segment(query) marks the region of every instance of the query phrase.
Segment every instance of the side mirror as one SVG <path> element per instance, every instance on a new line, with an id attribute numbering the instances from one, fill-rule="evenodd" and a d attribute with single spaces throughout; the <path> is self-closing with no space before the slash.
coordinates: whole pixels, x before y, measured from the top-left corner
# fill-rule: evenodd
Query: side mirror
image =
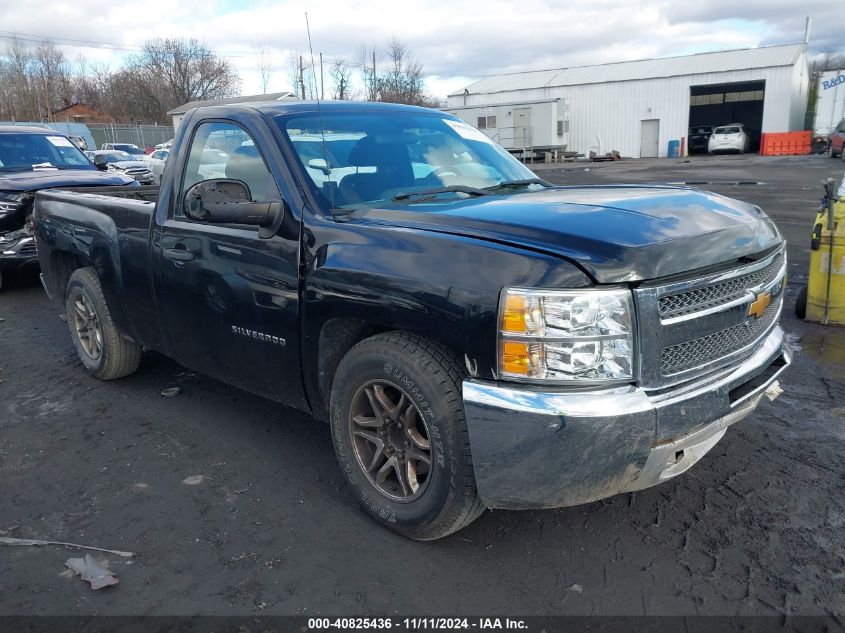
<path id="1" fill-rule="evenodd" d="M 331 171 L 328 164 L 326 160 L 321 158 L 309 160 L 308 165 L 309 168 L 316 169 L 320 171 L 326 175 L 330 175 Z"/>
<path id="2" fill-rule="evenodd" d="M 267 227 L 273 225 L 282 210 L 282 202 L 253 202 L 248 185 L 241 180 L 220 178 L 201 181 L 190 188 L 185 196 L 185 214 L 192 219 L 212 223 L 226 223 L 243 224 Z"/>
<path id="3" fill-rule="evenodd" d="M 108 171 L 108 161 L 106 156 L 102 155 L 95 155 L 93 161 L 94 164 L 97 169 L 103 171 Z"/>

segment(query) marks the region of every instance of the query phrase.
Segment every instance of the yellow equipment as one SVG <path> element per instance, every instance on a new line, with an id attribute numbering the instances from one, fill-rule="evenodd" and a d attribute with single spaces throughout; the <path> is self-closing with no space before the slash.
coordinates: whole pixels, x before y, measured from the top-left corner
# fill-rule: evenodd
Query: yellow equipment
<path id="1" fill-rule="evenodd" d="M 808 286 L 806 294 L 806 320 L 829 324 L 845 325 L 845 197 L 838 198 L 833 190 L 833 184 L 830 180 L 826 188 L 825 202 L 817 215 L 812 237 Z M 803 297 L 799 297 L 796 307 L 800 317 L 799 307 Z"/>

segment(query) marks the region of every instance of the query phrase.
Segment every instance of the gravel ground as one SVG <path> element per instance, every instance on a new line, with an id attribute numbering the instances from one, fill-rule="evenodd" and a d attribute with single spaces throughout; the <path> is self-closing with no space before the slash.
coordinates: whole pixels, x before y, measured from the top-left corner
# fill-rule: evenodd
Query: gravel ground
<path id="1" fill-rule="evenodd" d="M 790 242 L 790 277 L 784 323 L 798 354 L 782 383 L 784 394 L 739 424 L 691 471 L 658 487 L 581 507 L 531 512 L 491 511 L 457 535 L 427 545 L 409 541 L 377 526 L 358 511 L 335 464 L 327 427 L 307 416 L 190 372 L 164 357 L 147 354 L 137 375 L 108 384 L 88 378 L 77 361 L 66 327 L 32 276 L 11 280 L 0 301 L 0 536 L 51 539 L 137 552 L 136 559 L 96 554 L 120 578 L 120 585 L 98 592 L 63 573 L 66 558 L 81 555 L 59 547 L 0 547 L 0 614 L 494 614 L 845 614 L 845 329 L 805 324 L 792 315 L 793 298 L 806 279 L 809 234 L 823 176 L 842 176 L 843 164 L 819 157 L 737 157 L 627 161 L 611 164 L 538 166 L 538 174 L 559 183 L 706 181 L 699 186 L 757 203 L 772 214 Z M 162 389 L 181 386 L 178 397 L 162 398 Z M 741 180 L 761 181 L 759 185 L 729 184 Z"/>

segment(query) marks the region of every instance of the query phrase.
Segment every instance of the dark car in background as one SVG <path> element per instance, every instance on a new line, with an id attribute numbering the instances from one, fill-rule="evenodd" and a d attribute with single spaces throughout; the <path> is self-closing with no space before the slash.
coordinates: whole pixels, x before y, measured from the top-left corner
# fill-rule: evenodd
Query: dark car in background
<path id="1" fill-rule="evenodd" d="M 845 162 L 845 119 L 842 120 L 831 132 L 828 137 L 827 142 L 828 142 L 827 149 L 828 156 L 832 158 L 839 157 Z"/>
<path id="2" fill-rule="evenodd" d="M 105 164 L 105 168 L 122 172 L 144 185 L 153 184 L 154 178 L 149 162 L 145 160 L 138 160 L 132 155 L 122 151 L 116 150 L 98 150 L 100 151 L 85 152 L 91 162 L 97 165 L 99 160 L 100 165 Z"/>
<path id="3" fill-rule="evenodd" d="M 32 205 L 35 191 L 50 188 L 100 187 L 131 184 L 137 186 L 134 180 L 114 171 L 103 172 L 97 169 L 68 137 L 48 128 L 15 126 L 0 126 L 0 289 L 5 272 L 37 265 L 37 255 L 31 222 Z"/>
<path id="4" fill-rule="evenodd" d="M 706 154 L 708 151 L 708 143 L 714 127 L 707 125 L 700 125 L 690 128 L 689 135 L 688 150 L 689 154 Z"/>

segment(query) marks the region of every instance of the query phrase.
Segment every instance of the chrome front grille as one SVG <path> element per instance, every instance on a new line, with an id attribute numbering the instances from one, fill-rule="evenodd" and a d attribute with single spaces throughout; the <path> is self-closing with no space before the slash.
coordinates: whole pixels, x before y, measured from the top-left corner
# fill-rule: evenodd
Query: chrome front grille
<path id="1" fill-rule="evenodd" d="M 37 248 L 35 242 L 30 242 L 23 245 L 19 250 L 19 254 L 23 255 L 28 254 L 37 255 Z"/>
<path id="2" fill-rule="evenodd" d="M 783 265 L 783 255 L 779 252 L 772 262 L 763 268 L 730 279 L 719 283 L 675 294 L 661 296 L 659 300 L 659 310 L 661 318 L 681 316 L 708 309 L 719 305 L 728 303 L 741 297 L 747 293 L 749 289 L 770 283 L 777 277 Z"/>
<path id="3" fill-rule="evenodd" d="M 714 333 L 675 345 L 666 347 L 662 350 L 660 363 L 662 374 L 669 375 L 708 363 L 733 353 L 751 344 L 764 333 L 768 331 L 779 315 L 782 302 L 782 296 L 769 305 L 761 317 L 750 319 Z"/>
<path id="4" fill-rule="evenodd" d="M 740 362 L 754 351 L 755 343 L 767 335 L 775 327 L 782 308 L 782 293 L 786 267 L 786 253 L 783 247 L 754 262 L 737 266 L 730 270 L 668 283 L 645 284 L 634 291 L 637 308 L 639 339 L 639 374 L 641 386 L 647 389 L 662 389 Z M 761 299 L 769 301 L 762 314 L 755 316 L 750 304 Z"/>

